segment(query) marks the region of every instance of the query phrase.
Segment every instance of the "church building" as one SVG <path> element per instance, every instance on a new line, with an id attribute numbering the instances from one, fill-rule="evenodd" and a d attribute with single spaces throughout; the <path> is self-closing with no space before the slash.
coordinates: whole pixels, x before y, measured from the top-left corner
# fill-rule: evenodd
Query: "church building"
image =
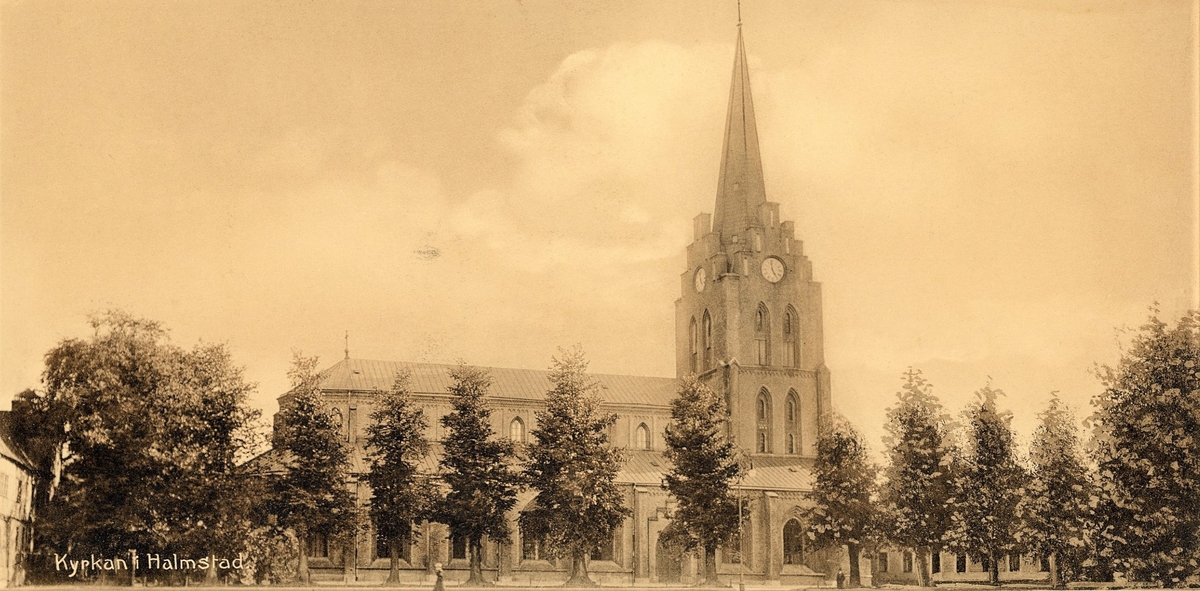
<path id="1" fill-rule="evenodd" d="M 748 454 L 751 465 L 736 490 L 749 501 L 750 515 L 739 541 L 717 551 L 718 572 L 722 581 L 815 586 L 831 579 L 841 564 L 841 552 L 810 552 L 804 539 L 802 510 L 807 506 L 821 417 L 830 410 L 830 374 L 824 363 L 821 290 L 791 221 L 780 220 L 779 204 L 767 199 L 746 56 L 739 24 L 714 213 L 695 216 L 692 243 L 686 247 L 686 266 L 679 274 L 680 296 L 676 302 L 676 360 L 678 377 L 694 374 L 728 400 L 730 437 Z M 703 574 L 697 557 L 676 553 L 659 543 L 660 534 L 670 521 L 674 502 L 662 485 L 671 464 L 664 458 L 664 432 L 679 381 L 669 378 L 595 374 L 603 409 L 619 416 L 610 434 L 611 444 L 624 448 L 626 461 L 617 478 L 632 513 L 610 542 L 592 553 L 588 571 L 602 584 L 691 583 Z M 432 450 L 421 469 L 436 474 L 444 430 L 438 419 L 451 410 L 449 365 L 352 359 L 348 357 L 321 373 L 324 398 L 351 449 L 353 486 L 360 504 L 369 503 L 365 438 L 375 392 L 389 388 L 397 372 L 408 370 L 414 400 L 426 413 Z M 527 443 L 549 386 L 548 371 L 488 367 L 493 381 L 489 396 L 494 431 L 520 444 Z M 565 581 L 569 561 L 548 560 L 538 541 L 524 537 L 516 523 L 521 510 L 527 508 L 535 492 L 524 491 L 512 513 L 514 539 L 484 542 L 484 574 L 487 579 L 537 585 Z M 360 535 L 353 547 L 337 548 L 318 538 L 306 544 L 314 580 L 381 581 L 388 575 L 389 548 L 372 530 Z M 451 581 L 467 578 L 466 543 L 440 524 L 417 524 L 420 534 L 401 549 L 402 576 L 409 581 L 426 580 L 440 562 Z M 287 393 L 278 399 L 282 408 L 291 400 Z"/>

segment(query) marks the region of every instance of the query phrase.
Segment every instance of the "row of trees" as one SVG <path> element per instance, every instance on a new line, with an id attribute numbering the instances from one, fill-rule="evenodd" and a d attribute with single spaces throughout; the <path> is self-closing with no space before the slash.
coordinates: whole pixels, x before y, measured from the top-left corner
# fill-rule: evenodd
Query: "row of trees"
<path id="1" fill-rule="evenodd" d="M 441 522 L 467 541 L 471 567 L 470 583 L 482 583 L 482 539 L 507 540 L 512 534 L 507 516 L 523 486 L 537 490 L 532 506 L 521 514 L 520 525 L 525 534 L 541 540 L 546 556 L 571 558 L 570 584 L 588 585 L 587 558 L 630 513 L 614 480 L 622 464 L 621 450 L 609 446 L 607 436 L 617 415 L 602 411 L 581 350 L 564 351 L 553 363 L 544 410 L 538 411 L 532 442 L 518 461 L 512 442 L 494 436 L 485 399 L 491 380 L 484 370 L 463 366 L 451 370 L 453 410 L 440 419 L 446 430 L 438 474 L 422 473 L 421 464 L 431 447 L 424 437 L 428 419 L 411 398 L 407 375 L 398 375 L 389 391 L 377 393 L 366 441 L 372 499 L 361 508 L 350 489 L 350 453 L 322 397 L 316 359 L 297 355 L 289 375 L 292 387 L 272 433 L 273 453 L 246 464 L 265 444 L 257 412 L 248 409 L 247 397 L 253 389 L 222 345 L 201 344 L 189 351 L 172 344 L 162 326 L 116 311 L 93 317 L 91 339 L 66 339 L 47 354 L 42 389 L 23 392 L 14 405 L 14 425 L 44 474 L 58 476 L 38 495 L 34 567 L 52 571 L 54 554 L 118 557 L 131 552 L 208 556 L 249 555 L 247 579 L 280 582 L 287 570 L 308 582 L 306 539 L 323 538 L 342 545 L 370 523 L 392 548 L 391 582 L 397 581 L 399 548 L 418 534 L 412 524 L 425 520 Z M 215 563 L 206 578 L 216 579 Z"/>
<path id="2" fill-rule="evenodd" d="M 482 540 L 507 540 L 512 538 L 508 518 L 520 489 L 527 485 L 538 491 L 531 507 L 521 514 L 520 525 L 525 534 L 541 541 L 548 556 L 570 558 L 570 585 L 588 585 L 587 558 L 593 548 L 604 542 L 630 513 L 614 480 L 621 465 L 620 449 L 608 447 L 607 434 L 617 415 L 601 411 L 582 351 L 575 348 L 554 359 L 545 409 L 537 412 L 537 425 L 523 465 L 518 467 L 513 442 L 497 437 L 490 425 L 490 410 L 484 401 L 491 382 L 487 371 L 463 365 L 450 370 L 453 410 L 440 419 L 446 430 L 438 474 L 421 473 L 420 464 L 430 451 L 424 436 L 428 417 L 411 401 L 408 374 L 397 375 L 390 391 L 378 393 L 365 443 L 370 464 L 366 478 L 373 491 L 367 510 L 377 534 L 391 546 L 391 583 L 398 582 L 398 550 L 420 532 L 412 526 L 423 519 L 443 523 L 466 542 L 470 567 L 468 585 L 486 584 L 482 574 Z M 314 533 L 343 543 L 364 523 L 345 485 L 349 476 L 348 452 L 324 406 L 312 359 L 298 358 L 293 373 L 292 399 L 281 411 L 274 442 L 283 470 L 269 476 L 272 490 L 268 503 L 281 528 L 293 530 L 301 541 Z M 300 580 L 307 582 L 307 565 L 302 551 L 298 564 Z"/>
<path id="3" fill-rule="evenodd" d="M 418 465 L 430 448 L 423 436 L 427 423 L 423 412 L 410 401 L 407 375 L 398 375 L 390 392 L 379 393 L 366 444 L 371 463 L 367 478 L 374 492 L 368 510 L 377 530 L 392 546 L 391 582 L 398 581 L 398 544 L 415 536 L 413 524 L 425 518 L 442 523 L 466 540 L 471 571 L 466 584 L 482 584 L 482 539 L 507 540 L 512 536 L 507 515 L 513 509 L 519 488 L 530 487 L 538 493 L 518 521 L 524 535 L 538 540 L 547 556 L 570 558 L 567 586 L 592 586 L 587 570 L 589 553 L 608 541 L 631 512 L 615 480 L 623 461 L 620 449 L 608 446 L 608 432 L 617 415 L 602 411 L 581 350 L 573 349 L 554 359 L 544 409 L 536 413 L 537 424 L 522 462 L 517 461 L 512 441 L 495 437 L 485 397 L 491 380 L 485 371 L 463 365 L 450 371 L 453 410 L 440 420 L 447 431 L 438 475 L 421 474 Z M 715 550 L 739 531 L 739 514 L 747 513 L 732 493 L 732 483 L 743 474 L 738 451 L 725 436 L 726 409 L 723 398 L 693 378 L 686 378 L 672 404 L 672 421 L 666 429 L 667 455 L 673 466 L 665 484 L 680 504 L 663 536 L 680 550 L 701 550 L 708 582 L 716 583 Z M 282 411 L 275 444 L 285 459 L 285 472 L 275 480 L 282 526 L 294 529 L 302 540 L 310 532 L 343 539 L 356 526 L 352 500 L 341 497 L 347 458 L 333 425 L 324 413 L 309 360 L 298 360 L 292 404 Z M 300 577 L 306 577 L 306 566 L 300 563 Z"/>
<path id="4" fill-rule="evenodd" d="M 170 343 L 160 325 L 111 312 L 93 320 L 93 338 L 64 341 L 48 353 L 43 389 L 24 392 L 14 406 L 17 432 L 44 471 L 62 476 L 38 496 L 37 546 L 47 558 L 52 552 L 115 556 L 130 550 L 194 555 L 249 553 L 257 578 L 276 579 L 285 567 L 307 578 L 303 541 L 317 535 L 345 541 L 368 522 L 392 547 L 394 582 L 400 545 L 414 536 L 413 522 L 437 520 L 468 541 L 472 583 L 482 582 L 481 541 L 510 539 L 508 514 L 523 486 L 537 491 L 534 503 L 519 517 L 523 533 L 542 540 L 546 554 L 571 558 L 570 584 L 588 584 L 587 557 L 629 514 L 614 480 L 622 462 L 620 450 L 608 446 L 607 433 L 616 416 L 602 412 L 581 351 L 567 351 L 554 360 L 545 409 L 538 412 L 532 442 L 519 460 L 510 442 L 494 437 L 485 400 L 490 381 L 487 373 L 465 366 L 452 371 L 453 411 L 440 419 L 447 433 L 436 479 L 418 468 L 430 449 L 423 437 L 428 420 L 410 398 L 407 376 L 398 375 L 391 389 L 377 395 L 366 447 L 373 498 L 361 509 L 348 488 L 349 453 L 321 397 L 315 360 L 298 356 L 291 373 L 291 397 L 281 410 L 273 441 L 278 467 L 255 474 L 237 466 L 258 448 L 258 415 L 246 408 L 249 385 L 223 346 L 203 344 L 186 351 Z M 887 467 L 873 466 L 860 436 L 844 421 L 827 423 L 819 442 L 808 536 L 818 545 L 850 548 L 852 585 L 859 583 L 858 551 L 887 543 L 915 549 L 921 583 L 930 584 L 927 556 L 943 549 L 988 559 L 995 582 L 999 556 L 1015 551 L 1050 555 L 1055 584 L 1080 576 L 1103 577 L 1115 569 L 1131 578 L 1177 586 L 1200 571 L 1200 442 L 1200 316 L 1192 312 L 1172 328 L 1154 319 L 1136 334 L 1117 367 L 1098 368 L 1105 390 L 1095 398 L 1091 441 L 1085 454 L 1075 420 L 1056 398 L 1043 413 L 1027 459 L 1017 455 L 1008 414 L 996 405 L 1003 393 L 985 385 L 957 423 L 946 413 L 919 372 L 910 369 L 887 421 Z M 715 549 L 732 541 L 746 512 L 732 488 L 744 472 L 738 450 L 726 437 L 724 399 L 694 379 L 684 379 L 672 404 L 666 454 L 672 465 L 665 484 L 678 503 L 665 539 L 679 547 L 701 552 L 707 581 L 715 582 Z"/>
<path id="5" fill-rule="evenodd" d="M 425 520 L 443 523 L 466 540 L 471 568 L 469 583 L 482 583 L 482 539 L 509 540 L 512 534 L 507 517 L 523 487 L 538 493 L 519 519 L 523 534 L 539 540 L 545 556 L 570 558 L 569 585 L 588 585 L 587 560 L 592 550 L 607 542 L 630 512 L 614 480 L 623 462 L 621 451 L 608 445 L 608 432 L 617 415 L 602 411 L 582 351 L 570 349 L 554 359 L 544 409 L 537 412 L 533 440 L 518 459 L 512 442 L 495 436 L 485 399 L 491 380 L 485 371 L 463 365 L 451 370 L 453 410 L 440 419 L 446 430 L 438 473 L 423 473 L 421 466 L 431 449 L 424 436 L 429 420 L 411 398 L 408 375 L 398 375 L 389 391 L 377 393 L 365 444 L 372 498 L 361 508 L 349 488 L 350 452 L 322 397 L 316 359 L 297 355 L 289 374 L 292 387 L 273 429 L 273 453 L 238 466 L 262 448 L 258 415 L 245 406 L 253 385 L 245 381 L 223 346 L 203 344 L 188 352 L 172 344 L 162 326 L 115 311 L 93 318 L 91 339 L 66 340 L 48 353 L 43 390 L 24 392 L 16 406 L 18 434 L 33 450 L 44 473 L 61 475 L 38 499 L 37 549 L 43 570 L 49 567 L 53 553 L 115 557 L 131 550 L 189 556 L 247 554 L 250 573 L 241 573 L 245 580 L 279 582 L 293 574 L 308 582 L 306 540 L 320 538 L 346 545 L 368 522 L 391 547 L 391 582 L 397 582 L 400 547 L 419 533 L 412 525 Z M 714 551 L 736 533 L 741 512 L 730 486 L 743 472 L 736 449 L 725 437 L 724 399 L 693 379 L 686 379 L 672 407 L 673 420 L 667 431 L 668 457 L 675 466 L 666 483 L 680 505 L 667 537 L 680 548 L 703 550 L 709 582 L 715 581 Z"/>
<path id="6" fill-rule="evenodd" d="M 988 565 L 990 582 L 999 584 L 999 560 L 1005 554 L 1027 552 L 1049 557 L 1051 582 L 1056 587 L 1077 578 L 1110 579 L 1115 570 L 1130 579 L 1177 587 L 1200 572 L 1200 314 L 1192 311 L 1172 327 L 1154 317 L 1135 334 L 1117 366 L 1097 368 L 1104 390 L 1093 398 L 1092 437 L 1085 449 L 1074 415 L 1054 395 L 1041 415 L 1027 458 L 1021 457 L 1014 443 L 1010 414 L 996 405 L 1003 393 L 989 385 L 979 390 L 958 424 L 944 410 L 919 371 L 909 369 L 895 405 L 887 411 L 887 464 L 882 470 L 873 465 L 860 436 L 844 420 L 831 425 L 819 441 L 814 498 L 817 506 L 810 516 L 812 538 L 820 544 L 849 547 L 852 585 L 859 584 L 858 550 L 888 544 L 915 549 L 919 583 L 930 586 L 929 553 L 944 550 L 965 553 Z"/>
<path id="7" fill-rule="evenodd" d="M 368 480 L 374 497 L 361 509 L 348 486 L 350 453 L 322 399 L 316 359 L 297 355 L 289 375 L 293 387 L 273 432 L 274 463 L 263 459 L 245 465 L 265 444 L 258 412 L 249 409 L 247 397 L 253 390 L 223 345 L 201 344 L 189 351 L 172 344 L 161 325 L 114 310 L 91 319 L 92 337 L 66 340 L 47 353 L 42 389 L 22 392 L 14 404 L 14 429 L 43 474 L 56 476 L 38 491 L 34 567 L 52 571 L 53 555 L 119 557 L 132 551 L 197 556 L 248 554 L 254 580 L 280 581 L 286 568 L 308 582 L 306 540 L 319 536 L 343 543 L 369 522 L 392 547 L 391 581 L 397 581 L 400 544 L 417 534 L 411 524 L 426 519 L 442 522 L 468 541 L 472 583 L 482 582 L 481 551 L 483 537 L 502 540 L 511 537 L 507 518 L 521 486 L 532 485 L 538 490 L 533 509 L 522 514 L 521 528 L 545 541 L 547 554 L 572 558 L 572 583 L 587 583 L 586 557 L 628 514 L 614 480 L 621 463 L 620 450 L 607 446 L 607 433 L 616 416 L 601 411 L 580 350 L 567 351 L 554 361 L 551 384 L 523 470 L 518 470 L 512 442 L 494 437 L 484 399 L 491 381 L 485 371 L 464 366 L 452 370 L 453 411 L 440 419 L 447 432 L 436 480 L 419 469 L 429 450 L 426 415 L 410 399 L 407 375 L 398 375 L 390 391 L 378 393 L 367 434 Z M 215 561 L 206 578 L 217 577 Z"/>

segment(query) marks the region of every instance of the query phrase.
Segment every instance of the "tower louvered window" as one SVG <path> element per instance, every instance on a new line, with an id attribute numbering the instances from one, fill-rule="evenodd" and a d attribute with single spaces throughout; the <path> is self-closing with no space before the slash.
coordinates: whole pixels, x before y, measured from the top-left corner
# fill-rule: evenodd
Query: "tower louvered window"
<path id="1" fill-rule="evenodd" d="M 784 365 L 788 367 L 795 367 L 799 366 L 798 346 L 798 336 L 799 332 L 798 319 L 795 309 L 790 306 L 785 311 L 783 323 Z"/>
<path id="2" fill-rule="evenodd" d="M 702 371 L 706 371 L 712 367 L 713 359 L 713 344 L 712 323 L 711 318 L 707 310 L 703 313 L 702 328 L 702 332 L 704 355 L 702 367 Z"/>
<path id="3" fill-rule="evenodd" d="M 691 373 L 696 373 L 699 367 L 698 360 L 699 351 L 698 342 L 699 338 L 697 324 L 694 316 L 689 323 L 689 365 Z"/>
<path id="4" fill-rule="evenodd" d="M 755 334 L 757 346 L 757 357 L 758 365 L 767 366 L 771 365 L 770 352 L 770 320 L 769 313 L 765 305 L 760 303 L 755 315 Z"/>
<path id="5" fill-rule="evenodd" d="M 785 417 L 784 415 L 786 438 L 786 454 L 801 454 L 801 423 L 800 404 L 799 397 L 795 390 L 789 390 L 785 404 Z"/>
<path id="6" fill-rule="evenodd" d="M 771 449 L 771 411 L 770 394 L 764 387 L 760 392 L 756 401 L 757 434 L 756 437 L 756 451 L 760 453 L 770 453 Z"/>

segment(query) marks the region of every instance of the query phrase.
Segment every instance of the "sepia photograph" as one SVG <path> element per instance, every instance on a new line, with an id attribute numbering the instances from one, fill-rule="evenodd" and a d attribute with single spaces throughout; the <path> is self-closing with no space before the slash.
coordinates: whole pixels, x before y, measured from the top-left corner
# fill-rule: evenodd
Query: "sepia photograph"
<path id="1" fill-rule="evenodd" d="M 638 589 L 988 588 L 1055 589 L 1200 588 L 1200 0 L 0 0 L 0 587 L 144 587 L 223 586 L 464 588 L 616 587 Z"/>

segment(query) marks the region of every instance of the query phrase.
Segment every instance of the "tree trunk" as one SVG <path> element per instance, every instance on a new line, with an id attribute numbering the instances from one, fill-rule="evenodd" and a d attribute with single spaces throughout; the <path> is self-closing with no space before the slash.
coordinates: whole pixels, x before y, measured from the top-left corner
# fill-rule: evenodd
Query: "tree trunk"
<path id="1" fill-rule="evenodd" d="M 469 540 L 469 562 L 470 570 L 468 580 L 462 584 L 465 586 L 489 586 L 482 576 L 482 542 L 481 538 L 473 538 Z"/>
<path id="2" fill-rule="evenodd" d="M 399 584 L 399 567 L 400 539 L 393 537 L 388 540 L 389 550 L 389 575 L 384 584 L 394 586 Z"/>
<path id="3" fill-rule="evenodd" d="M 209 555 L 209 566 L 207 570 L 202 584 L 205 586 L 214 586 L 218 585 L 218 576 L 216 565 L 215 556 Z"/>
<path id="4" fill-rule="evenodd" d="M 993 551 L 988 554 L 990 563 L 989 568 L 989 583 L 994 586 L 1000 586 L 999 576 L 998 559 L 996 552 Z"/>
<path id="5" fill-rule="evenodd" d="M 915 556 L 917 563 L 916 567 L 918 578 L 918 585 L 922 587 L 934 587 L 931 575 L 929 563 L 929 558 L 931 554 L 931 549 L 926 546 L 919 546 L 915 548 Z"/>
<path id="6" fill-rule="evenodd" d="M 570 576 L 563 586 L 568 587 L 594 587 L 598 585 L 590 579 L 587 569 L 587 551 L 581 548 L 573 548 L 571 555 L 571 565 Z"/>
<path id="7" fill-rule="evenodd" d="M 717 577 L 716 558 L 716 548 L 703 548 L 702 555 L 704 574 L 704 585 L 711 587 L 718 586 L 719 582 Z M 743 564 L 739 563 L 739 568 L 744 568 Z M 743 557 L 738 556 L 740 561 Z"/>
<path id="8" fill-rule="evenodd" d="M 308 570 L 307 543 L 307 531 L 302 529 L 297 531 L 297 536 L 299 548 L 298 565 L 298 576 L 301 584 L 306 585 L 310 584 L 310 579 Z"/>
<path id="9" fill-rule="evenodd" d="M 1051 552 L 1049 556 L 1049 571 L 1050 585 L 1052 589 L 1060 589 L 1065 588 L 1062 579 L 1060 570 L 1058 565 L 1057 552 Z"/>
<path id="10" fill-rule="evenodd" d="M 860 558 L 860 546 L 857 544 L 847 544 L 849 564 L 849 571 L 848 588 L 857 588 L 861 587 Z"/>

